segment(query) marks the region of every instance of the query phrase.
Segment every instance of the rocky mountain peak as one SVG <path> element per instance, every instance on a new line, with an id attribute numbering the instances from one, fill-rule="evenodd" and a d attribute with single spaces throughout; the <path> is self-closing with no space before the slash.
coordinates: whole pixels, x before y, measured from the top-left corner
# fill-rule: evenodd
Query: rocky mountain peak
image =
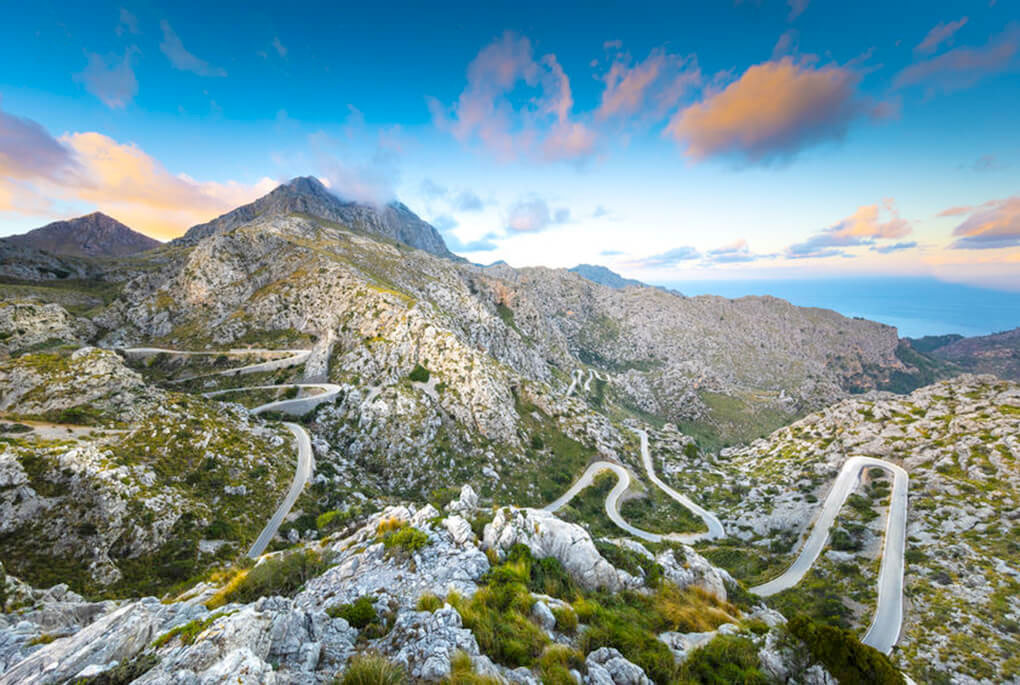
<path id="1" fill-rule="evenodd" d="M 438 231 L 401 203 L 394 201 L 382 207 L 346 200 L 335 194 L 314 176 L 295 178 L 279 186 L 268 194 L 247 205 L 242 206 L 207 223 L 193 226 L 178 242 L 193 243 L 212 235 L 228 232 L 263 217 L 302 214 L 340 224 L 352 230 L 400 242 L 442 257 L 452 257 Z"/>
<path id="2" fill-rule="evenodd" d="M 53 254 L 83 257 L 121 257 L 156 248 L 160 242 L 136 231 L 107 215 L 97 211 L 87 215 L 67 220 L 54 222 L 20 235 L 5 238 L 11 244 L 43 250 Z"/>

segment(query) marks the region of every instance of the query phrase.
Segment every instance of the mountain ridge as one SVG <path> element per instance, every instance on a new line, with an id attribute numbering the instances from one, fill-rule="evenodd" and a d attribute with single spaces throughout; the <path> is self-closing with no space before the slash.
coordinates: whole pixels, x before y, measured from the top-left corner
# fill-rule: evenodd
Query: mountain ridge
<path id="1" fill-rule="evenodd" d="M 194 225 L 181 237 L 175 240 L 174 244 L 193 244 L 209 236 L 229 231 L 263 217 L 273 215 L 304 214 L 343 225 L 357 231 L 397 241 L 442 257 L 457 258 L 448 249 L 439 232 L 398 200 L 381 207 L 343 200 L 313 176 L 295 177 L 253 202 L 237 208 L 203 224 Z"/>
<path id="2" fill-rule="evenodd" d="M 162 243 L 131 228 L 107 215 L 97 211 L 87 215 L 53 222 L 25 233 L 4 238 L 10 244 L 38 249 L 57 255 L 95 258 L 128 256 L 156 248 Z"/>

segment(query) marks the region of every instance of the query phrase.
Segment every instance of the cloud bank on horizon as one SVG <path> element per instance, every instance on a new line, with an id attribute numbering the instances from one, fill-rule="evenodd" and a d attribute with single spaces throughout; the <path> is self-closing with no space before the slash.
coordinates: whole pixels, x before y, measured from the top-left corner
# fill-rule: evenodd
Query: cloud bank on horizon
<path id="1" fill-rule="evenodd" d="M 264 194 L 288 177 L 313 172 L 343 197 L 378 205 L 400 197 L 440 229 L 454 250 L 476 259 L 557 265 L 599 259 L 634 276 L 663 280 L 681 276 L 827 272 L 940 274 L 1020 289 L 1020 189 L 1008 178 L 1020 161 L 1020 136 L 1007 113 L 1020 107 L 1020 18 L 1014 8 L 947 2 L 891 28 L 847 32 L 847 22 L 873 10 L 867 2 L 854 10 L 818 0 L 761 1 L 711 9 L 691 5 L 633 32 L 592 9 L 577 37 L 556 32 L 554 17 L 520 28 L 515 17 L 494 16 L 444 29 L 434 15 L 432 25 L 450 40 L 447 55 L 406 47 L 356 58 L 358 40 L 368 45 L 390 37 L 365 8 L 366 31 L 341 55 L 325 40 L 340 15 L 324 15 L 321 27 L 291 26 L 279 15 L 223 35 L 224 15 L 197 22 L 196 6 L 164 11 L 132 6 L 69 15 L 54 28 L 50 16 L 25 12 L 19 44 L 3 48 L 38 57 L 0 78 L 0 227 L 7 233 L 96 208 L 162 240 Z M 75 48 L 46 54 L 48 32 L 63 31 Z M 59 97 L 65 109 L 40 104 Z"/>

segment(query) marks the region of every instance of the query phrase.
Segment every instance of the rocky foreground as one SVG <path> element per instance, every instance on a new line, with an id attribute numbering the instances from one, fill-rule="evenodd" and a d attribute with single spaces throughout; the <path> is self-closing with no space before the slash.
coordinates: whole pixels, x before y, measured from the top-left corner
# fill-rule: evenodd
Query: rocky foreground
<path id="1" fill-rule="evenodd" d="M 173 598 L 90 603 L 61 585 L 42 592 L 8 577 L 7 601 L 14 612 L 0 616 L 0 684 L 78 681 L 104 673 L 130 673 L 137 683 L 331 683 L 360 653 L 380 653 L 416 680 L 435 682 L 466 672 L 517 683 L 564 682 L 639 684 L 698 672 L 716 648 L 748 656 L 738 669 L 753 682 L 835 683 L 828 671 L 789 630 L 782 615 L 763 606 L 727 601 L 727 589 L 736 587 L 731 578 L 688 547 L 664 548 L 655 553 L 633 542 L 612 543 L 629 570 L 606 560 L 584 529 L 534 509 L 482 511 L 470 486 L 444 512 L 411 506 L 387 507 L 355 530 L 265 557 L 251 569 L 236 569 L 224 588 L 205 582 Z M 655 597 L 676 607 L 681 596 L 688 611 L 662 617 L 660 622 L 623 626 L 617 622 Z M 305 565 L 299 586 L 283 568 L 297 558 Z M 624 629 L 630 634 L 621 649 L 605 646 Z M 493 598 L 499 591 L 516 596 L 510 607 Z M 493 639 L 492 629 L 517 631 Z M 507 645 L 515 639 L 522 645 L 516 650 Z"/>

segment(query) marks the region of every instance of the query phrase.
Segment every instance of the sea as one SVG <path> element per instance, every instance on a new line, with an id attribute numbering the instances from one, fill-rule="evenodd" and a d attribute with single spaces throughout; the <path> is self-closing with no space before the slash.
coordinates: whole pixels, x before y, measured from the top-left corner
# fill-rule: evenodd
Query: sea
<path id="1" fill-rule="evenodd" d="M 701 281 L 663 282 L 654 284 L 676 290 L 687 296 L 708 294 L 734 298 L 750 295 L 770 295 L 784 299 L 796 305 L 831 309 L 849 317 L 861 317 L 895 326 L 901 337 L 917 338 L 929 335 L 958 334 L 966 336 L 979 336 L 1020 327 L 1020 292 L 999 291 L 945 282 L 930 278 L 868 278 L 834 279 Z"/>

